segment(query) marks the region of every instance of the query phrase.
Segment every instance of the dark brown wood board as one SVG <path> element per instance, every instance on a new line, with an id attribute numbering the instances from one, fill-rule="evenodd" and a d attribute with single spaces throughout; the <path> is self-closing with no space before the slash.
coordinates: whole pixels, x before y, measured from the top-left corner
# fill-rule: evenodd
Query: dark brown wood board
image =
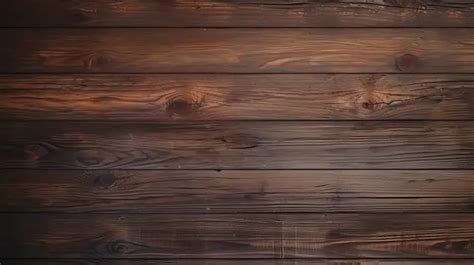
<path id="1" fill-rule="evenodd" d="M 0 26 L 17 27 L 473 27 L 474 6 L 471 1 L 434 0 L 386 1 L 379 0 L 369 1 L 320 1 L 316 0 L 296 1 L 274 0 L 270 1 L 234 0 L 206 0 L 202 1 L 186 0 L 173 1 L 133 0 L 103 0 L 99 1 L 91 0 L 62 1 L 58 0 L 16 0 L 14 1 L 0 1 Z"/>
<path id="2" fill-rule="evenodd" d="M 0 72 L 9 73 L 206 73 L 401 73 L 474 73 L 474 29 L 298 29 L 218 29 L 214 28 L 186 29 L 162 29 L 150 28 L 130 29 L 126 28 L 104 29 L 57 29 L 1 29 L 0 34 L 5 38 L 0 44 Z"/>
<path id="3" fill-rule="evenodd" d="M 317 170 L 313 171 L 291 170 L 234 170 L 230 171 L 188 170 L 166 170 L 162 171 L 148 170 L 61 170 L 54 171 L 42 170 L 0 170 L 0 209 L 4 212 L 113 213 L 205 213 L 302 212 L 325 213 L 335 212 L 376 213 L 397 212 L 395 213 L 420 212 L 452 213 L 474 212 L 474 172 L 467 170 Z"/>
<path id="4" fill-rule="evenodd" d="M 97 75 L 73 74 L 33 74 L 21 75 L 0 75 L 0 119 L 7 120 L 217 120 L 348 120 L 352 119 L 363 120 L 420 120 L 474 120 L 474 76 L 467 74 L 453 74 L 449 75 L 431 74 L 284 74 L 195 75 L 181 74 L 101 74 Z"/>
<path id="5" fill-rule="evenodd" d="M 18 122 L 0 123 L 0 137 L 4 143 L 0 147 L 0 168 L 37 169 L 472 169 L 474 165 L 474 122 L 422 122 L 418 121 L 378 122 L 353 121 L 348 122 L 246 122 L 184 123 L 171 123 L 165 124 L 141 122 Z"/>
<path id="6" fill-rule="evenodd" d="M 9 214 L 0 216 L 0 225 L 10 228 L 0 230 L 0 256 L 7 258 L 181 258 L 341 258 L 447 258 L 474 258 L 474 219 L 472 214 L 330 214 L 233 214 L 195 215 L 191 214 L 179 215 L 149 215 L 113 214 L 99 215 Z"/>
<path id="7" fill-rule="evenodd" d="M 196 265 L 250 264 L 263 265 L 474 265 L 474 0 L 130 0 L 0 0 L 0 265 L 149 265 L 153 264 Z"/>
<path id="8" fill-rule="evenodd" d="M 115 259 L 110 260 L 104 259 L 39 259 L 3 259 L 10 265 L 62 265 L 66 264 L 71 265 L 154 265 L 158 264 L 171 265 L 200 265 L 204 264 L 209 265 L 246 265 L 250 264 L 261 265 L 472 265 L 472 259 L 382 259 L 342 259 L 338 260 L 318 259 L 233 259 L 217 259 L 214 258 L 210 259 L 123 259 L 119 260 Z"/>

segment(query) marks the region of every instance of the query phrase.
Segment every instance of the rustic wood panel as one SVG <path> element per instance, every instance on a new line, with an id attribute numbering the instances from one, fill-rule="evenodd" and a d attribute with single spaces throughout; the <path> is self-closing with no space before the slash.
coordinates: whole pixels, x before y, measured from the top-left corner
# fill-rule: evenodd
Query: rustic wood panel
<path id="1" fill-rule="evenodd" d="M 4 40 L 0 44 L 0 72 L 9 73 L 34 72 L 91 72 L 102 73 L 106 72 L 163 73 L 189 72 L 250 73 L 343 73 L 474 73 L 474 29 L 158 29 L 142 28 L 135 29 L 4 29 L 0 31 Z"/>
<path id="2" fill-rule="evenodd" d="M 367 1 L 285 1 L 281 0 L 267 1 L 232 0 L 216 1 L 197 1 L 191 0 L 169 1 L 137 0 L 108 0 L 98 1 L 90 0 L 72 1 L 50 0 L 16 0 L 16 1 L 0 1 L 0 26 L 53 27 L 72 27 L 76 26 L 87 27 L 103 26 L 148 27 L 305 27 L 424 27 L 474 27 L 474 4 L 469 1 L 434 0 L 414 1 L 385 1 L 381 0 Z"/>
<path id="3" fill-rule="evenodd" d="M 122 75 L 0 75 L 0 119 L 43 120 L 63 119 L 88 120 L 128 120 L 255 120 L 286 119 L 301 120 L 390 119 L 442 119 L 447 120 L 474 119 L 474 77 L 465 74 L 449 75 L 412 75 L 408 74 L 388 75 L 381 74 L 377 75 L 311 75 L 307 74 L 289 75 L 254 75 L 250 74 L 236 75 L 152 75 L 148 74 Z"/>
<path id="4" fill-rule="evenodd" d="M 356 170 L 308 171 L 174 171 L 170 170 L 160 171 L 77 171 L 1 170 L 0 175 L 0 209 L 4 212 L 67 212 L 71 213 L 84 212 L 104 212 L 169 213 L 207 213 L 262 212 L 474 212 L 474 171 L 398 171 L 360 171 Z"/>
<path id="5" fill-rule="evenodd" d="M 129 122 L 114 123 L 110 122 L 6 122 L 0 124 L 0 137 L 3 142 L 0 148 L 0 168 L 29 168 L 58 169 L 74 168 L 93 169 L 244 169 L 330 169 L 334 168 L 349 169 L 429 169 L 474 168 L 474 122 L 369 122 L 232 122 L 168 124 Z"/>
<path id="6" fill-rule="evenodd" d="M 172 265 L 224 265 L 231 264 L 246 265 L 250 264 L 261 265 L 472 265 L 472 260 L 464 259 L 431 259 L 427 260 L 419 259 L 398 259 L 394 260 L 386 259 L 344 259 L 340 260 L 318 259 L 187 259 L 162 259 L 158 260 L 154 259 L 142 260 L 144 259 L 136 260 L 137 259 L 119 260 L 115 259 L 111 260 L 98 260 L 60 259 L 43 259 L 39 260 L 33 259 L 20 260 L 14 259 L 3 259 L 9 265 L 56 265 L 60 264 L 77 265 L 153 265 L 159 264 Z"/>
<path id="7" fill-rule="evenodd" d="M 0 216 L 1 231 L 0 256 L 7 258 L 23 257 L 28 258 L 90 258 L 122 258 L 255 258 L 328 257 L 334 258 L 371 257 L 376 258 L 399 257 L 422 257 L 441 258 L 445 257 L 474 258 L 474 219 L 472 214 L 405 214 L 401 215 L 373 214 L 333 214 L 329 215 L 315 214 L 279 214 L 175 215 L 132 215 L 128 214 L 116 215 L 45 215 L 9 214 Z"/>

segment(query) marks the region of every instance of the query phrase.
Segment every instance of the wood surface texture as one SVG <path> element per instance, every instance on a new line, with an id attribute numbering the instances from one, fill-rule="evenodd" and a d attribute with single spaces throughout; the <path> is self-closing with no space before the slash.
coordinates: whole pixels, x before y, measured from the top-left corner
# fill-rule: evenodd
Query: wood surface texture
<path id="1" fill-rule="evenodd" d="M 0 27 L 152 27 L 367 27 L 473 27 L 474 5 L 470 0 L 392 0 L 348 1 L 344 0 L 332 1 L 310 0 L 274 0 L 270 1 L 260 0 L 199 0 L 160 1 L 148 0 L 75 0 L 71 1 L 53 0 L 17 0 L 13 1 L 0 1 Z"/>
<path id="2" fill-rule="evenodd" d="M 4 59 L 0 65 L 0 72 L 9 73 L 149 73 L 204 73 L 208 72 L 219 73 L 426 73 L 474 73 L 474 29 L 241 29 L 162 29 L 150 28 L 130 29 L 126 28 L 104 29 L 59 29 L 1 29 L 0 33 L 6 41 L 0 42 L 0 57 Z"/>
<path id="3" fill-rule="evenodd" d="M 395 120 L 399 119 L 452 120 L 474 120 L 474 79 L 473 75 L 457 74 L 446 75 L 404 74 L 366 74 L 344 75 L 313 74 L 279 75 L 255 75 L 251 74 L 235 75 L 165 75 L 161 74 L 89 75 L 80 75 L 30 74 L 26 75 L 0 75 L 0 119 L 9 120 L 159 120 L 274 120 L 282 119 L 303 120 Z"/>
<path id="4" fill-rule="evenodd" d="M 113 214 L 101 215 L 69 215 L 45 214 L 9 214 L 0 216 L 0 224 L 10 228 L 0 230 L 0 256 L 7 258 L 98 258 L 118 258 L 122 257 L 137 258 L 289 258 L 297 257 L 344 258 L 387 258 L 391 257 L 418 258 L 444 258 L 449 257 L 474 258 L 474 214 L 330 214 L 231 214 L 195 215 L 191 214 L 179 215 L 166 214 L 152 215 Z"/>
<path id="5" fill-rule="evenodd" d="M 399 169 L 472 169 L 474 165 L 474 122 L 422 122 L 418 121 L 392 122 L 281 122 L 235 122 L 162 124 L 141 122 L 60 122 L 16 122 L 0 123 L 0 136 L 4 142 L 0 149 L 0 168 L 44 169 L 225 169 Z"/>
<path id="6" fill-rule="evenodd" d="M 466 0 L 61 0 L 0 0 L 0 265 L 245 265 L 474 265 L 474 1 Z"/>
<path id="7" fill-rule="evenodd" d="M 301 259 L 219 259 L 214 258 L 210 259 L 125 259 L 115 260 L 99 259 L 43 259 L 39 260 L 35 259 L 3 259 L 10 265 L 61 265 L 65 264 L 72 265 L 154 265 L 158 264 L 171 265 L 225 265 L 229 264 L 234 265 L 246 265 L 250 264 L 261 265 L 472 265 L 472 259 L 383 259 L 307 259 L 309 258 Z"/>
<path id="8" fill-rule="evenodd" d="M 390 212 L 474 212 L 474 172 L 466 170 L 393 170 L 338 170 L 296 171 L 289 170 L 277 171 L 244 170 L 228 171 L 190 171 L 168 170 L 164 171 L 136 170 L 80 170 L 36 171 L 0 170 L 0 209 L 4 212 L 12 211 L 33 212 L 82 213 L 96 212 L 101 213 L 118 213 L 123 212 L 148 213 L 177 213 L 294 212 L 369 212 L 377 213 Z"/>

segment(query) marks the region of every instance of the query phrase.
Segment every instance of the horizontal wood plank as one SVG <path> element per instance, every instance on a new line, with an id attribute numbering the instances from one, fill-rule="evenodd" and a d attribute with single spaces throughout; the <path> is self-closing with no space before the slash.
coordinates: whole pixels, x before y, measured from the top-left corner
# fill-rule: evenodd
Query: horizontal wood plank
<path id="1" fill-rule="evenodd" d="M 7 258 L 156 258 L 290 258 L 294 257 L 349 258 L 386 258 L 391 257 L 402 258 L 474 258 L 474 219 L 472 214 L 405 214 L 401 215 L 389 214 L 334 214 L 330 215 L 314 214 L 277 214 L 177 215 L 132 215 L 128 214 L 114 215 L 48 215 L 9 214 L 0 216 L 0 256 Z"/>
<path id="2" fill-rule="evenodd" d="M 50 0 L 18 0 L 14 1 L 0 1 L 0 26 L 33 27 L 72 27 L 76 26 L 87 27 L 243 27 L 402 27 L 474 27 L 474 4 L 469 1 L 436 0 L 412 1 L 384 1 L 380 0 L 368 1 L 313 1 L 287 1 L 281 0 L 265 1 L 233 0 L 215 1 L 211 0 L 201 1 L 188 0 L 172 1 L 132 0 L 104 0 L 98 1 L 90 0 L 72 1 Z"/>
<path id="3" fill-rule="evenodd" d="M 474 171 L 457 170 L 453 171 L 399 171 L 361 171 L 357 170 L 307 171 L 198 171 L 175 171 L 171 170 L 159 171 L 100 171 L 75 171 L 0 170 L 0 209 L 4 212 L 55 212 L 82 213 L 86 212 L 109 213 L 131 212 L 140 213 L 223 213 L 246 212 L 431 212 L 474 212 Z"/>
<path id="4" fill-rule="evenodd" d="M 0 72 L 9 73 L 26 73 L 30 72 L 47 73 L 81 73 L 85 72 L 100 73 L 179 73 L 211 73 L 346 73 L 474 73 L 474 29 L 214 29 L 154 29 L 150 28 L 121 29 L 2 29 L 0 33 L 4 40 L 0 44 Z"/>
<path id="5" fill-rule="evenodd" d="M 8 122 L 0 123 L 0 138 L 2 142 L 0 149 L 0 168 L 59 169 L 245 169 L 414 169 L 463 169 L 474 168 L 474 122 L 422 122 L 418 121 L 392 122 L 254 122 L 233 122 L 164 124 L 141 122 Z"/>
<path id="6" fill-rule="evenodd" d="M 146 74 L 124 75 L 31 75 L 0 75 L 0 119 L 43 120 L 205 120 L 276 120 L 281 119 L 304 120 L 344 120 L 348 119 L 369 120 L 395 120 L 400 119 L 451 120 L 474 119 L 474 77 L 467 75 L 421 75 L 401 74 L 387 75 L 383 74 L 331 75 L 320 74 L 276 75 L 155 75 Z"/>
<path id="7" fill-rule="evenodd" d="M 211 259 L 138 259 L 131 259 L 121 260 L 115 259 L 111 260 L 103 259 L 88 260 L 80 259 L 20 259 L 2 259 L 9 265 L 62 265 L 66 264 L 71 265 L 154 265 L 158 264 L 171 265 L 233 265 L 246 265 L 250 264 L 261 265 L 472 265 L 472 260 L 466 259 L 410 259 L 352 259 L 332 260 L 326 259 L 216 259 Z"/>

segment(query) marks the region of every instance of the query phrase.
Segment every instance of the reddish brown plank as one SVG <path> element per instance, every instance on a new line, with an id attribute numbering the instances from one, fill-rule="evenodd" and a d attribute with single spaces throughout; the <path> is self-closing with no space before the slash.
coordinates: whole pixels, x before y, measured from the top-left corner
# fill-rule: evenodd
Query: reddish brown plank
<path id="1" fill-rule="evenodd" d="M 0 119 L 43 120 L 177 120 L 275 120 L 282 119 L 305 120 L 336 120 L 355 119 L 370 120 L 423 119 L 434 120 L 438 119 L 451 120 L 474 119 L 474 77 L 467 75 L 412 75 L 408 74 L 388 75 L 381 74 L 335 75 L 311 75 L 307 74 L 289 75 L 153 75 L 147 74 L 125 75 L 31 75 L 0 75 Z"/>
<path id="2" fill-rule="evenodd" d="M 93 260 L 65 259 L 48 260 L 43 259 L 39 260 L 31 259 L 21 260 L 3 259 L 8 265 L 62 265 L 66 264 L 71 265 L 154 265 L 158 264 L 171 265 L 200 265 L 204 264 L 209 265 L 246 265 L 250 264 L 261 265 L 472 265 L 472 260 L 464 259 L 450 259 L 452 260 L 438 259 L 435 260 L 431 259 L 426 260 L 420 259 L 371 259 L 345 259 L 339 260 L 317 259 L 186 259 L 162 259 L 158 260 L 154 259 L 144 260 L 143 259 L 137 260 L 132 259 L 124 260 Z"/>
<path id="3" fill-rule="evenodd" d="M 0 72 L 9 73 L 24 73 L 28 72 L 49 73 L 54 72 L 69 73 L 73 72 L 118 73 L 168 73 L 187 72 L 204 73 L 208 72 L 219 73 L 384 73 L 474 73 L 474 29 L 154 29 L 150 28 L 132 29 L 2 29 L 0 33 L 5 41 L 0 43 Z"/>
<path id="4" fill-rule="evenodd" d="M 9 214 L 0 216 L 0 238 L 0 256 L 7 258 L 213 258 L 290 258 L 294 257 L 347 258 L 402 258 L 473 258 L 474 220 L 472 214 L 333 214 L 329 215 L 315 214 L 282 214 L 172 215 L 134 215 L 128 214 L 114 215 L 110 214 L 102 215 Z"/>
<path id="5" fill-rule="evenodd" d="M 418 170 L 414 171 L 370 171 L 350 170 L 294 171 L 290 170 L 278 171 L 175 171 L 171 170 L 159 171 L 141 170 L 123 171 L 75 171 L 0 170 L 0 209 L 4 212 L 53 212 L 82 213 L 86 212 L 109 213 L 131 212 L 140 213 L 223 213 L 246 212 L 395 212 L 474 212 L 474 171 L 455 170 L 449 171 Z"/>
<path id="6" fill-rule="evenodd" d="M 41 27 L 98 27 L 232 27 L 384 27 L 473 27 L 474 5 L 469 1 L 434 0 L 414 1 L 385 1 L 381 0 L 367 1 L 312 1 L 293 1 L 275 0 L 271 1 L 227 0 L 215 1 L 211 0 L 201 1 L 188 0 L 172 1 L 136 0 L 104 0 L 98 1 L 90 0 L 72 1 L 50 0 L 16 0 L 16 1 L 0 1 L 0 26 Z"/>
<path id="7" fill-rule="evenodd" d="M 416 121 L 390 122 L 248 122 L 189 123 L 169 124 L 138 122 L 9 122 L 0 123 L 0 137 L 3 143 L 0 147 L 0 167 L 7 168 L 55 169 L 79 168 L 86 169 L 276 169 L 456 169 L 474 167 L 474 122 L 422 122 Z"/>

